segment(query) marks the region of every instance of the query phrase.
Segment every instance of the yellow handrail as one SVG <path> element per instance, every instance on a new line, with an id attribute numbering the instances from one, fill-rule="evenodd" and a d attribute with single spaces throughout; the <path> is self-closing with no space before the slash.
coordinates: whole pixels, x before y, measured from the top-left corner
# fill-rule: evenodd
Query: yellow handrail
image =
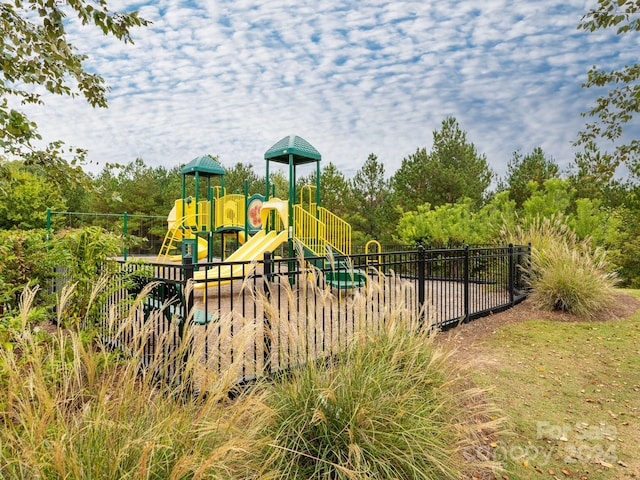
<path id="1" fill-rule="evenodd" d="M 340 253 L 346 255 L 350 255 L 352 250 L 351 235 L 351 225 L 339 217 L 323 207 L 317 207 L 319 221 L 325 225 L 325 241 Z"/>
<path id="2" fill-rule="evenodd" d="M 302 243 L 317 256 L 322 256 L 326 255 L 325 225 L 321 222 L 313 215 L 307 211 L 300 205 L 293 205 L 293 212 L 294 219 L 293 224 L 293 237 Z"/>
<path id="3" fill-rule="evenodd" d="M 315 205 L 315 194 L 317 187 L 313 185 L 303 185 L 300 190 L 300 203 L 304 208 L 305 202 L 305 193 L 308 193 L 306 200 L 307 201 L 306 205 Z"/>
<path id="4" fill-rule="evenodd" d="M 180 240 L 183 238 L 193 238 L 193 233 L 190 227 L 195 222 L 190 222 L 197 217 L 197 214 L 191 214 L 176 220 L 172 227 L 168 229 L 159 253 L 156 260 L 159 262 L 166 261 L 167 258 L 175 240 Z"/>
<path id="5" fill-rule="evenodd" d="M 294 205 L 293 211 L 294 215 L 294 231 L 292 235 L 318 256 L 324 256 L 327 252 L 327 246 L 331 247 L 338 252 L 345 255 L 351 254 L 351 226 L 341 218 L 324 208 L 311 204 L 311 212 L 304 209 L 302 205 Z"/>
<path id="6" fill-rule="evenodd" d="M 213 186 L 211 188 L 213 192 L 213 198 L 216 199 L 217 199 L 225 195 L 225 188 L 221 186 Z"/>
<path id="7" fill-rule="evenodd" d="M 381 243 L 376 240 L 371 240 L 366 243 L 365 248 L 365 253 L 367 256 L 367 264 L 372 263 L 372 258 L 369 257 L 370 253 L 373 257 L 373 253 L 370 250 L 370 246 L 375 246 L 376 248 L 376 253 L 378 254 L 377 259 L 377 264 L 381 266 L 382 260 L 382 256 L 380 255 L 382 251 Z"/>

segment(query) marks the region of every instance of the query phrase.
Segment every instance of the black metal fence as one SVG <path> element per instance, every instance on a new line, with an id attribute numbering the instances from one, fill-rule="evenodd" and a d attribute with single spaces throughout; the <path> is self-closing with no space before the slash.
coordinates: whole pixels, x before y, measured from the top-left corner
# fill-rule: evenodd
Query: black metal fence
<path id="1" fill-rule="evenodd" d="M 352 255 L 348 257 L 280 258 L 267 253 L 260 262 L 166 264 L 119 262 L 119 273 L 115 277 L 116 287 L 104 307 L 103 335 L 117 346 L 139 356 L 143 366 L 163 365 L 159 374 L 173 378 L 183 375 L 183 364 L 188 357 L 216 375 L 229 377 L 239 383 L 288 369 L 311 360 L 318 360 L 338 355 L 357 334 L 379 332 L 387 323 L 402 321 L 414 328 L 426 327 L 443 329 L 509 308 L 526 297 L 527 293 L 523 278 L 528 263 L 529 247 L 509 245 L 439 249 L 416 248 L 402 251 Z"/>

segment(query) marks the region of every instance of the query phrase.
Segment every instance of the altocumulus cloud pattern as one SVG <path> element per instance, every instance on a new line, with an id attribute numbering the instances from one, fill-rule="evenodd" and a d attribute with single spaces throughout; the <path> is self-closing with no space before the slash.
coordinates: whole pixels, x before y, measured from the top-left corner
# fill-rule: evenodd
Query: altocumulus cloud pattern
<path id="1" fill-rule="evenodd" d="M 224 165 L 249 161 L 261 172 L 263 152 L 280 138 L 293 132 L 307 139 L 322 153 L 324 162 L 332 161 L 349 177 L 364 163 L 369 153 L 375 153 L 392 175 L 404 157 L 432 143 L 432 133 L 446 116 L 454 116 L 499 176 L 503 174 L 514 149 L 528 152 L 539 145 L 564 168 L 575 155 L 571 143 L 585 122 L 579 115 L 590 107 L 598 93 L 580 88 L 590 66 L 614 67 L 637 61 L 638 37 L 619 38 L 610 32 L 585 33 L 576 29 L 581 17 L 595 1 L 537 0 L 518 2 L 504 0 L 410 1 L 303 1 L 299 0 L 143 1 L 113 0 L 110 4 L 114 10 L 138 9 L 153 25 L 133 31 L 135 45 L 122 45 L 67 19 L 73 44 L 90 55 L 87 66 L 103 75 L 111 88 L 109 110 L 93 110 L 80 99 L 48 98 L 46 107 L 29 110 L 48 140 L 61 138 L 69 144 L 88 148 L 92 161 L 127 163 L 140 156 L 149 165 L 173 166 L 208 152 L 219 156 Z"/>

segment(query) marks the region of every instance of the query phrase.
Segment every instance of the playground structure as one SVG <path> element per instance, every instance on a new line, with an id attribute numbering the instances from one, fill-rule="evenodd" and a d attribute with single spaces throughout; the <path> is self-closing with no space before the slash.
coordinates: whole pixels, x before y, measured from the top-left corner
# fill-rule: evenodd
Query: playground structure
<path id="1" fill-rule="evenodd" d="M 213 261 L 213 235 L 221 234 L 223 247 L 223 265 L 197 271 L 194 276 L 195 280 L 207 282 L 198 284 L 203 289 L 210 283 L 227 283 L 239 277 L 251 274 L 253 270 L 240 263 L 262 261 L 266 251 L 272 252 L 282 245 L 286 245 L 289 258 L 295 257 L 298 248 L 313 265 L 326 270 L 325 278 L 328 284 L 342 288 L 353 288 L 363 286 L 366 279 L 365 273 L 348 268 L 343 258 L 351 254 L 351 225 L 322 206 L 320 195 L 320 153 L 304 139 L 293 134 L 283 138 L 265 152 L 266 168 L 265 195 L 257 194 L 249 196 L 246 181 L 244 194 L 226 194 L 224 186 L 224 168 L 209 155 L 194 159 L 182 169 L 182 199 L 177 199 L 167 219 L 168 229 L 157 261 L 180 261 L 188 255 L 195 259 Z M 270 161 L 288 165 L 289 175 L 288 201 L 273 196 L 269 176 Z M 316 186 L 305 185 L 296 193 L 296 177 L 298 166 L 316 163 Z M 224 258 L 225 242 L 230 235 L 243 245 L 228 257 Z M 195 196 L 186 196 L 186 177 L 195 175 Z M 206 179 L 206 199 L 200 199 L 200 181 Z M 220 186 L 211 186 L 211 180 L 220 176 Z M 170 255 L 171 251 L 180 246 L 180 255 Z"/>
<path id="2" fill-rule="evenodd" d="M 224 183 L 225 169 L 211 156 L 207 155 L 194 159 L 182 168 L 182 198 L 176 200 L 167 218 L 167 232 L 157 258 L 158 261 L 181 261 L 185 256 L 189 255 L 200 260 L 207 259 L 211 261 L 213 254 L 213 234 L 222 235 L 223 253 L 226 240 L 233 235 L 238 242 L 244 243 L 245 239 L 259 231 L 261 227 L 258 214 L 260 206 L 264 200 L 264 196 L 258 194 L 248 197 L 246 181 L 244 194 L 226 194 Z M 195 176 L 195 195 L 186 196 L 187 176 Z M 204 178 L 206 182 L 206 196 L 201 200 L 201 182 Z M 171 255 L 172 250 L 180 245 L 181 253 L 177 255 Z M 217 177 L 221 179 L 220 185 L 212 185 L 212 179 Z"/>

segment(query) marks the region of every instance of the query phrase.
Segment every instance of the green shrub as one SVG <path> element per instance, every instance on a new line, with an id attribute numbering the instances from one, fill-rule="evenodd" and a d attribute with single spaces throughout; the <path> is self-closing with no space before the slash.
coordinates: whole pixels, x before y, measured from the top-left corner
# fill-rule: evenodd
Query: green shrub
<path id="1" fill-rule="evenodd" d="M 361 479 L 370 478 L 461 479 L 464 468 L 460 451 L 472 442 L 467 422 L 473 413 L 464 418 L 465 397 L 471 394 L 460 387 L 446 354 L 435 348 L 426 333 L 417 334 L 395 327 L 376 338 L 361 338 L 340 359 L 328 368 L 311 364 L 293 372 L 284 382 L 273 385 L 267 400 L 274 413 L 272 424 L 267 433 L 270 439 L 264 470 L 270 478 L 307 479 Z"/>
<path id="2" fill-rule="evenodd" d="M 11 230 L 7 231 L 0 231 L 0 292 L 0 317 L 18 309 L 18 304 L 22 290 L 27 285 L 38 285 L 42 287 L 35 301 L 38 305 L 53 303 L 51 299 L 46 297 L 46 286 L 54 277 L 54 268 L 63 265 L 65 261 L 65 255 L 57 245 L 50 243 L 48 249 L 47 234 L 46 230 Z"/>
<path id="3" fill-rule="evenodd" d="M 475 208 L 473 202 L 466 197 L 453 204 L 445 204 L 432 208 L 430 204 L 426 203 L 417 207 L 417 211 L 410 211 L 403 214 L 399 221 L 397 231 L 400 241 L 406 244 L 412 244 L 421 243 L 429 245 L 434 244 L 450 244 L 468 243 L 472 244 L 489 243 L 495 240 L 503 223 L 512 224 L 515 214 L 515 202 L 508 199 L 508 192 L 502 192 L 495 195 L 490 202 L 479 209 Z"/>
<path id="4" fill-rule="evenodd" d="M 33 304 L 46 307 L 58 304 L 55 295 L 49 294 L 49 287 L 60 278 L 72 279 L 78 285 L 74 291 L 75 301 L 72 307 L 75 313 L 68 312 L 68 318 L 85 318 L 90 295 L 107 259 L 120 254 L 122 239 L 118 236 L 98 227 L 85 227 L 85 228 L 62 231 L 51 239 L 46 230 L 18 230 L 0 231 L 0 307 L 0 317 L 15 315 L 21 293 L 26 286 L 31 285 L 40 287 Z"/>

